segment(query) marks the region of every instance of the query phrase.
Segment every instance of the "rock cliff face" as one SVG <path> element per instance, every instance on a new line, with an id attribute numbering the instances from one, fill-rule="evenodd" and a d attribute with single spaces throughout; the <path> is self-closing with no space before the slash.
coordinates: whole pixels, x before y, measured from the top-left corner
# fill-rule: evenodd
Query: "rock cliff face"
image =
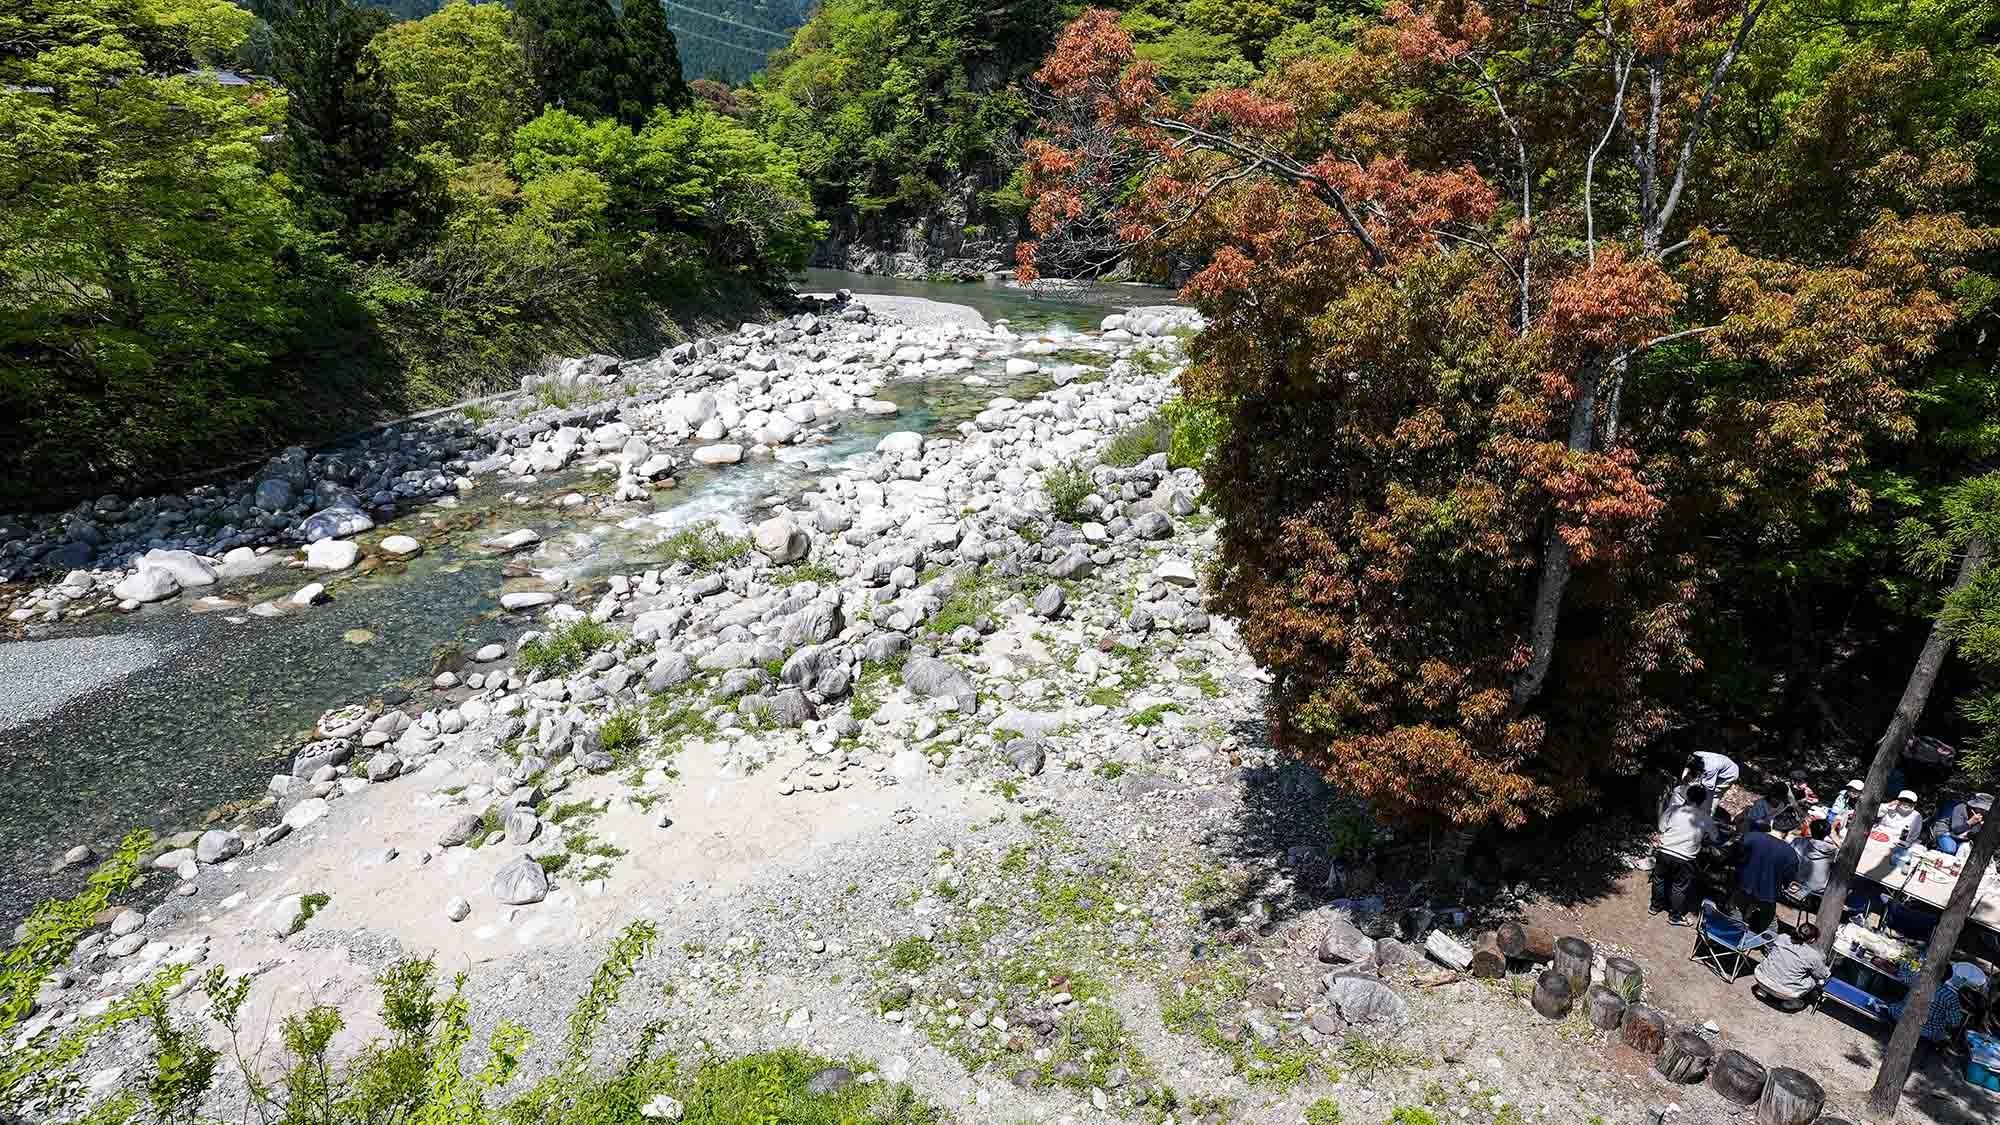
<path id="1" fill-rule="evenodd" d="M 967 280 L 1012 269 L 1018 232 L 1012 216 L 994 214 L 980 204 L 981 185 L 975 178 L 965 177 L 945 187 L 943 199 L 932 212 L 907 225 L 885 233 L 857 220 L 836 223 L 833 235 L 816 249 L 810 262 L 814 266 L 911 279 Z"/>

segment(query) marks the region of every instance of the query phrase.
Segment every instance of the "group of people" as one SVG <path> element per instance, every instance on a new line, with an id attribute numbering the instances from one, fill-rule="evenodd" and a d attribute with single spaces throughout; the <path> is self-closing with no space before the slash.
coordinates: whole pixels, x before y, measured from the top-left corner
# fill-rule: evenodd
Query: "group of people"
<path id="1" fill-rule="evenodd" d="M 1685 762 L 1681 777 L 1662 800 L 1651 882 L 1651 914 L 1667 913 L 1670 926 L 1694 926 L 1704 849 L 1729 857 L 1730 875 L 1725 911 L 1754 934 L 1772 930 L 1779 899 L 1803 904 L 1815 900 L 1827 887 L 1833 863 L 1854 822 L 1863 782 L 1852 780 L 1830 804 L 1822 804 L 1802 773 L 1794 773 L 1777 801 L 1762 796 L 1746 809 L 1732 851 L 1720 852 L 1736 821 L 1717 809 L 1739 778 L 1739 766 L 1725 755 L 1698 751 Z M 1991 795 L 1978 792 L 1946 804 L 1929 820 L 1920 813 L 1918 795 L 1891 778 L 1897 797 L 1883 804 L 1873 823 L 1896 847 L 1922 843 L 1954 855 L 1980 830 L 1994 803 Z M 1764 948 L 1755 976 L 1757 991 L 1775 1005 L 1792 1011 L 1805 1007 L 1833 973 L 1817 946 L 1822 932 L 1805 921 Z M 1923 1032 L 1925 1042 L 1941 1042 L 1953 1036 L 1967 1022 L 1967 995 L 1983 997 L 1987 983 L 1983 970 L 1969 961 L 1959 963 L 1934 995 Z"/>

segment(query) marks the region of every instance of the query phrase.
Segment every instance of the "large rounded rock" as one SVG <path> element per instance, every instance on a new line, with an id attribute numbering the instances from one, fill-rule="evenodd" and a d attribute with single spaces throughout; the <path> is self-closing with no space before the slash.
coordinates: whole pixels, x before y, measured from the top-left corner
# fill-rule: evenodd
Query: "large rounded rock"
<path id="1" fill-rule="evenodd" d="M 360 548 L 351 541 L 336 539 L 322 539 L 307 546 L 305 564 L 310 569 L 324 571 L 339 571 L 353 566 L 359 560 Z"/>
<path id="2" fill-rule="evenodd" d="M 976 691 L 970 679 L 963 671 L 941 660 L 928 657 L 912 657 L 905 664 L 903 676 L 906 689 L 919 696 L 950 698 L 956 701 L 961 712 L 970 713 L 976 709 Z"/>
<path id="3" fill-rule="evenodd" d="M 811 546 L 811 537 L 787 517 L 780 516 L 762 522 L 754 529 L 754 542 L 758 549 L 775 564 L 787 564 L 805 557 Z"/>
<path id="4" fill-rule="evenodd" d="M 878 441 L 876 448 L 877 452 L 895 455 L 915 455 L 921 453 L 924 445 L 924 435 L 915 431 L 899 431 L 887 435 Z"/>
<path id="5" fill-rule="evenodd" d="M 217 574 L 214 568 L 205 560 L 188 551 L 176 550 L 152 549 L 139 559 L 141 567 L 164 570 L 171 574 L 182 589 L 209 585 L 217 582 Z"/>
<path id="6" fill-rule="evenodd" d="M 224 862 L 241 853 L 244 848 L 244 842 L 236 833 L 223 830 L 208 830 L 198 839 L 195 849 L 195 857 L 200 863 L 212 865 Z"/>
<path id="7" fill-rule="evenodd" d="M 495 873 L 491 886 L 494 897 L 504 905 L 526 905 L 541 902 L 547 895 L 549 887 L 546 873 L 534 859 L 523 855 L 506 864 Z"/>
<path id="8" fill-rule="evenodd" d="M 173 596 L 179 592 L 180 585 L 171 572 L 157 567 L 141 566 L 137 571 L 114 586 L 113 593 L 118 599 L 142 602 L 156 602 Z"/>
<path id="9" fill-rule="evenodd" d="M 453 847 L 466 844 L 475 832 L 479 831 L 483 821 L 482 815 L 467 812 L 459 815 L 442 831 L 437 839 L 439 845 L 445 847 Z"/>
<path id="10" fill-rule="evenodd" d="M 287 811 L 282 820 L 286 827 L 293 830 L 303 829 L 325 816 L 328 811 L 328 802 L 322 798 L 309 798 L 300 802 Z"/>
<path id="11" fill-rule="evenodd" d="M 289 481 L 275 477 L 266 479 L 258 484 L 254 493 L 253 502 L 255 507 L 267 512 L 274 512 L 290 507 L 294 498 L 294 489 Z"/>
<path id="12" fill-rule="evenodd" d="M 359 509 L 350 505 L 336 505 L 322 510 L 307 519 L 301 528 L 308 543 L 315 543 L 322 540 L 345 538 L 373 528 L 373 520 Z"/>
<path id="13" fill-rule="evenodd" d="M 422 550 L 422 543 L 412 536 L 398 534 L 387 536 L 381 541 L 380 546 L 385 553 L 399 557 L 409 557 L 419 554 Z"/>

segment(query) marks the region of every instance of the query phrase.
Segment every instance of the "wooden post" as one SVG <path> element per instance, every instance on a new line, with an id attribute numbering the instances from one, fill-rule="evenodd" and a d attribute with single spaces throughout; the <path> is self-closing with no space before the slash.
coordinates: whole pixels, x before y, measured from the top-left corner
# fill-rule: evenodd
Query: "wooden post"
<path id="1" fill-rule="evenodd" d="M 1558 1020 L 1567 1016 L 1573 1007 L 1574 995 L 1567 976 L 1551 968 L 1541 973 L 1531 998 L 1532 1005 L 1539 1013 L 1552 1020 Z"/>
<path id="2" fill-rule="evenodd" d="M 1643 977 L 1641 968 L 1637 962 L 1621 956 L 1607 957 L 1603 983 L 1624 998 L 1628 1004 L 1635 1003 L 1642 999 Z"/>
<path id="3" fill-rule="evenodd" d="M 1766 1079 L 1766 1070 L 1758 1061 L 1739 1051 L 1731 1049 L 1719 1053 L 1710 1069 L 1709 1086 L 1727 1100 L 1742 1106 L 1756 1105 L 1762 1097 Z"/>
<path id="4" fill-rule="evenodd" d="M 1470 967 L 1473 976 L 1482 979 L 1497 979 L 1505 976 L 1507 967 L 1506 956 L 1497 943 L 1496 935 L 1490 931 L 1484 934 L 1474 949 Z"/>
<path id="5" fill-rule="evenodd" d="M 1543 963 L 1549 963 L 1555 957 L 1555 935 L 1546 929 L 1514 923 L 1509 923 L 1500 927 L 1496 933 L 1499 948 L 1507 957 Z"/>
<path id="6" fill-rule="evenodd" d="M 1795 1069 L 1780 1067 L 1770 1069 L 1757 1113 L 1757 1125 L 1808 1125 L 1816 1119 L 1824 1103 L 1824 1092 L 1820 1084 L 1811 1077 Z"/>
<path id="7" fill-rule="evenodd" d="M 1627 1005 L 1624 999 L 1606 986 L 1599 984 L 1590 986 L 1585 994 L 1590 1022 L 1599 1030 L 1614 1031 L 1620 1027 Z"/>
<path id="8" fill-rule="evenodd" d="M 1656 1054 L 1662 1047 L 1666 1037 L 1666 1021 L 1664 1015 L 1656 1009 L 1644 1004 L 1632 1004 L 1627 1007 L 1621 1025 L 1621 1039 L 1627 1045 L 1645 1054 Z"/>
<path id="9" fill-rule="evenodd" d="M 1588 942 L 1578 937 L 1564 936 L 1556 942 L 1553 967 L 1569 977 L 1573 994 L 1583 994 L 1590 983 L 1593 971 L 1594 951 Z"/>
<path id="10" fill-rule="evenodd" d="M 1671 1081 L 1684 1084 L 1699 1082 L 1705 1075 L 1714 1053 L 1713 1045 L 1695 1031 L 1683 1029 L 1671 1037 L 1656 1059 L 1656 1069 Z"/>

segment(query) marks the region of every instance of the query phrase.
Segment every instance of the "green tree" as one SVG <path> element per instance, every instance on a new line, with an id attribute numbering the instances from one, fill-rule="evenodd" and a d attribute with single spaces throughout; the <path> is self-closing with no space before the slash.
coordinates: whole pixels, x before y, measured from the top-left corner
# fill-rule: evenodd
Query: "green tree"
<path id="1" fill-rule="evenodd" d="M 627 0 L 620 20 L 628 48 L 626 108 L 622 115 L 628 123 L 639 124 L 656 109 L 684 110 L 692 104 L 692 98 L 684 77 L 675 37 L 667 23 L 663 5 L 657 0 Z"/>
<path id="2" fill-rule="evenodd" d="M 289 95 L 284 143 L 292 190 L 301 210 L 315 229 L 335 235 L 345 255 L 363 260 L 395 255 L 419 238 L 417 231 L 430 221 L 434 190 L 424 169 L 396 140 L 394 94 L 378 58 L 369 51 L 370 41 L 390 23 L 386 12 L 357 6 L 350 0 L 269 0 L 261 14 L 271 27 L 274 75 Z"/>
<path id="3" fill-rule="evenodd" d="M 511 151 L 513 133 L 526 118 L 532 97 L 525 56 L 511 31 L 512 17 L 504 4 L 454 0 L 424 19 L 394 23 L 375 36 L 369 49 L 392 94 L 397 143 L 412 151 L 438 150 L 458 161 L 503 158 Z"/>
<path id="4" fill-rule="evenodd" d="M 515 11 L 517 26 L 535 85 L 537 108 L 557 108 L 586 119 L 620 116 L 622 87 L 628 72 L 628 49 L 620 25 L 608 0 L 519 0 Z"/>
<path id="5" fill-rule="evenodd" d="M 198 65 L 230 58 L 252 18 L 226 0 L 30 0 L 0 15 L 0 199 L 0 352 L 0 492 L 12 498 L 68 491 L 77 482 L 186 464 L 219 438 L 239 434 L 269 405 L 262 366 L 284 343 L 299 313 L 295 274 L 287 263 L 298 238 L 288 203 L 259 168 L 265 137 L 281 128 L 287 99 L 266 87 L 222 87 Z"/>

